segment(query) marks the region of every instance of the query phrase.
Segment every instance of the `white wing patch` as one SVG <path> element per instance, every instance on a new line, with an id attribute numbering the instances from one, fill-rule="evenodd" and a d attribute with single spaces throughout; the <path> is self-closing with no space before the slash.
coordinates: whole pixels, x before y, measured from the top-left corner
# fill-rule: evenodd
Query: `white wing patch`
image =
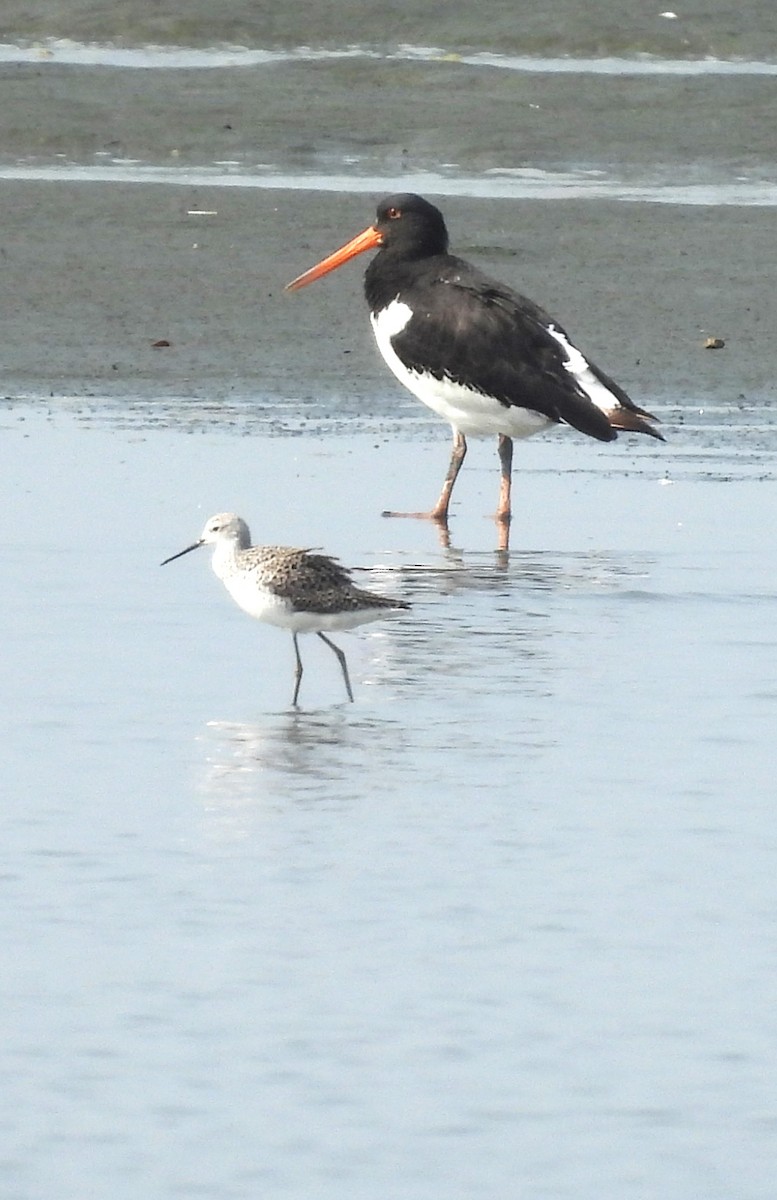
<path id="1" fill-rule="evenodd" d="M 527 437 L 546 428 L 553 423 L 541 413 L 517 405 L 505 406 L 493 397 L 458 383 L 448 378 L 438 379 L 429 373 L 409 370 L 394 350 L 392 339 L 404 330 L 413 315 L 413 310 L 405 303 L 396 298 L 377 314 L 371 314 L 371 322 L 378 347 L 387 365 L 397 379 L 423 403 L 444 419 L 455 429 L 468 436 L 481 436 L 502 434 L 515 438 Z"/>
<path id="2" fill-rule="evenodd" d="M 613 412 L 622 407 L 617 397 L 596 377 L 584 356 L 565 336 L 555 325 L 551 324 L 547 328 L 547 332 L 560 344 L 566 355 L 565 369 L 574 377 L 578 385 L 596 407 L 609 417 Z"/>

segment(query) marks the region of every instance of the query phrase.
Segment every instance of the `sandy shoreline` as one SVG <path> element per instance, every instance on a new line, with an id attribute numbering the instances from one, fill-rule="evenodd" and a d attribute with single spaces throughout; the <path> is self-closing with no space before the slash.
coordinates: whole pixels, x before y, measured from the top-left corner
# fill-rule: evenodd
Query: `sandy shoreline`
<path id="1" fill-rule="evenodd" d="M 126 159 L 157 165 L 200 168 L 231 161 L 247 171 L 264 161 L 277 175 L 379 175 L 402 188 L 405 171 L 448 169 L 474 178 L 494 168 L 557 171 L 591 168 L 615 177 L 698 181 L 773 178 L 774 83 L 769 78 L 650 79 L 536 75 L 465 68 L 458 63 L 354 60 L 288 63 L 255 69 L 183 71 L 68 67 L 54 62 L 0 65 L 0 162 L 86 165 Z M 370 222 L 380 195 L 118 183 L 3 181 L 2 255 L 4 299 L 0 312 L 4 394 L 182 397 L 335 397 L 390 411 L 415 406 L 386 373 L 373 346 L 361 291 L 362 262 L 295 297 L 282 291 L 287 281 Z M 441 200 L 455 250 L 542 304 L 562 322 L 583 348 L 642 403 L 678 406 L 707 399 L 756 401 L 773 393 L 773 367 L 763 349 L 774 328 L 774 278 L 764 253 L 773 240 L 773 208 L 704 207 L 594 200 Z M 101 36 L 100 11 L 87 1 L 69 9 L 73 37 L 93 18 L 92 38 Z M 120 10 L 139 39 L 158 6 L 136 2 Z M 268 16 L 259 4 L 235 8 L 221 38 L 238 40 L 241 15 Z M 642 20 L 636 8 L 617 17 L 632 34 Z M 25 6 L 28 33 L 43 16 L 42 5 Z M 22 10 L 10 7 L 6 33 L 21 30 Z M 725 339 L 722 351 L 702 349 L 709 335 Z M 440 37 L 454 35 L 455 22 L 440 25 Z M 727 28 L 723 13 L 707 30 Z"/>
<path id="2" fill-rule="evenodd" d="M 361 290 L 362 267 L 357 263 L 296 297 L 282 291 L 289 279 L 372 220 L 374 204 L 366 197 L 311 193 L 112 184 L 59 184 L 6 182 L 2 261 L 6 301 L 0 317 L 4 395 L 188 396 L 217 399 L 231 394 L 297 397 L 350 395 L 400 405 L 413 404 L 387 376 L 373 346 Z M 773 332 L 773 279 L 763 271 L 763 249 L 771 240 L 773 213 L 768 209 L 699 208 L 576 201 L 551 203 L 447 199 L 443 204 L 456 250 L 540 302 L 562 321 L 587 351 L 641 400 L 679 405 L 707 398 L 759 400 L 773 389 L 773 371 L 761 345 Z M 702 348 L 708 334 L 725 338 L 724 350 Z M 158 339 L 170 341 L 169 348 L 153 348 Z M 190 215 L 198 208 L 214 215 Z"/>

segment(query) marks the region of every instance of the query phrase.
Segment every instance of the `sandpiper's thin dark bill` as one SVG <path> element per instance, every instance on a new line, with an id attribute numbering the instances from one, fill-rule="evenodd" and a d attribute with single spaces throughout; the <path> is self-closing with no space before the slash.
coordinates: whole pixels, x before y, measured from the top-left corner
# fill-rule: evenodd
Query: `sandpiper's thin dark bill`
<path id="1" fill-rule="evenodd" d="M 160 565 L 166 565 L 171 562 L 201 547 L 203 543 L 202 539 L 201 539 L 179 552 L 165 559 Z"/>

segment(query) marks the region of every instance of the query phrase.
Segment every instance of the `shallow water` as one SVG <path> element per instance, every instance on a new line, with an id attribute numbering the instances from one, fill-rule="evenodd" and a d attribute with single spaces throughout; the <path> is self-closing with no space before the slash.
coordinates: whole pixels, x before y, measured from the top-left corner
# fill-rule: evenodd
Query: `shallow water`
<path id="1" fill-rule="evenodd" d="M 517 450 L 519 507 L 510 556 L 497 553 L 490 520 L 497 476 L 493 446 L 475 445 L 464 471 L 449 550 L 425 523 L 381 520 L 384 503 L 422 502 L 438 483 L 447 452 L 444 436 L 410 423 L 397 440 L 347 434 L 344 422 L 290 436 L 184 413 L 171 406 L 43 406 L 15 404 L 2 413 L 3 587 L 5 780 L 3 1123 L 13 1148 L 0 1165 L 5 1196 L 109 1194 L 317 1197 L 512 1197 L 771 1197 L 774 1177 L 775 1086 L 773 753 L 776 596 L 771 546 L 777 438 L 770 411 L 697 413 L 665 447 L 620 441 L 604 448 L 561 433 Z M 241 511 L 257 540 L 326 545 L 376 587 L 413 600 L 413 614 L 345 637 L 357 703 L 348 706 L 332 654 L 307 638 L 301 711 L 291 711 L 291 641 L 239 613 L 210 572 L 204 551 L 159 570 L 160 559 L 191 542 L 212 510 Z M 355 509 L 353 478 L 368 480 Z"/>
<path id="2" fill-rule="evenodd" d="M 284 49 L 233 46 L 201 47 L 145 45 L 141 46 L 117 46 L 113 44 L 81 43 L 67 39 L 46 39 L 32 45 L 0 43 L 0 63 L 54 63 L 79 66 L 105 66 L 127 69 L 183 70 L 266 67 L 289 62 L 326 62 L 341 59 L 362 59 L 380 61 L 456 62 L 474 67 L 546 74 L 657 75 L 777 75 L 777 62 L 743 59 L 727 59 L 708 56 L 701 58 L 670 58 L 647 54 L 631 57 L 600 56 L 595 58 L 579 56 L 562 57 L 450 52 L 438 47 L 397 46 L 388 51 L 366 46 L 351 45 L 340 48 L 315 48 L 300 46 Z"/>
<path id="3" fill-rule="evenodd" d="M 586 200 L 620 200 L 628 202 L 704 206 L 772 207 L 777 205 L 777 183 L 761 179 L 713 180 L 703 183 L 679 183 L 665 179 L 626 180 L 606 177 L 599 171 L 549 172 L 532 169 L 501 169 L 470 177 L 452 169 L 445 171 L 406 172 L 401 176 L 403 188 L 439 197 L 460 196 L 484 199 Z M 325 192 L 374 196 L 391 192 L 396 185 L 396 175 L 348 174 L 307 172 L 291 174 L 260 163 L 251 171 L 238 162 L 195 168 L 156 167 L 138 162 L 116 161 L 95 165 L 65 163 L 47 167 L 19 164 L 0 168 L 0 180 L 40 181 L 54 183 L 81 182 L 159 184 L 180 187 L 253 188 L 267 190 Z"/>

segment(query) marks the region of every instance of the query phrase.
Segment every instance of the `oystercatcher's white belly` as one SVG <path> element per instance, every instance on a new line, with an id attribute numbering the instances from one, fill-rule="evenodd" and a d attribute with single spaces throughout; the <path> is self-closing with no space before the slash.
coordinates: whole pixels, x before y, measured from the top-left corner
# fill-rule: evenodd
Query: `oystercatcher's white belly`
<path id="1" fill-rule="evenodd" d="M 525 438 L 544 429 L 554 423 L 542 414 L 516 405 L 506 406 L 490 396 L 447 378 L 439 379 L 429 373 L 408 370 L 393 348 L 392 338 L 402 331 L 413 314 L 409 306 L 395 299 L 386 308 L 370 317 L 377 344 L 386 363 L 397 379 L 423 403 L 463 434 L 471 436 L 504 434 L 513 438 Z"/>

